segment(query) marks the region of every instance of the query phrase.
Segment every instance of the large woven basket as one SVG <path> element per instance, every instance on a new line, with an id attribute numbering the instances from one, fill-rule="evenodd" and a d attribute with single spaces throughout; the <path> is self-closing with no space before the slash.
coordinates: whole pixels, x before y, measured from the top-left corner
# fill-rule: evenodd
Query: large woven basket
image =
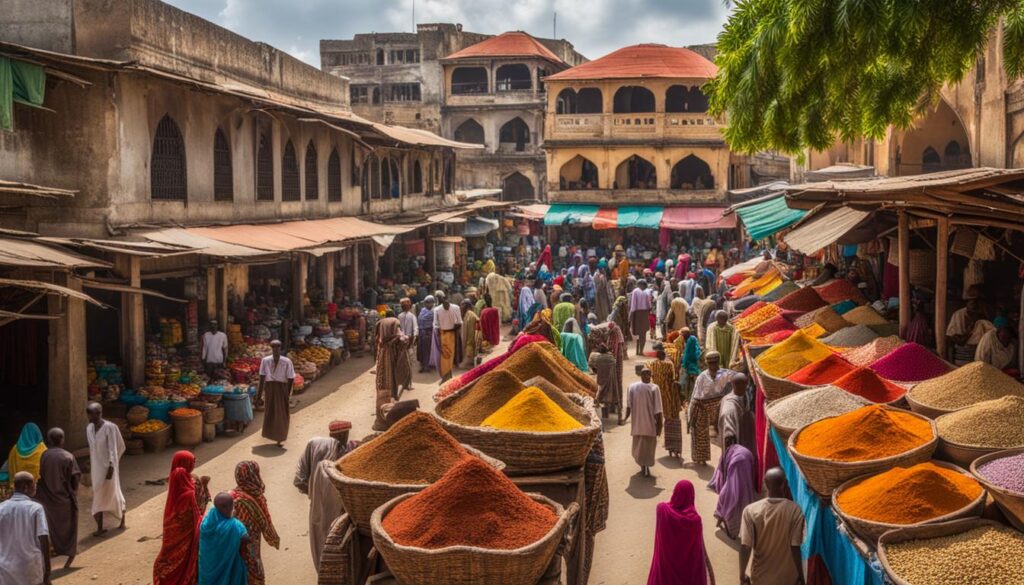
<path id="1" fill-rule="evenodd" d="M 936 456 L 941 459 L 951 462 L 968 469 L 977 458 L 1006 449 L 1005 447 L 980 447 L 961 444 L 945 439 L 940 436 Z"/>
<path id="2" fill-rule="evenodd" d="M 892 545 L 916 539 L 932 539 L 955 535 L 977 528 L 990 527 L 1011 530 L 1004 525 L 991 520 L 970 518 L 932 524 L 926 524 L 892 530 L 885 533 L 879 538 L 877 552 L 878 559 L 888 579 L 895 585 L 916 585 L 898 576 L 888 561 L 887 548 Z M 955 579 L 951 577 L 949 583 L 956 583 Z"/>
<path id="3" fill-rule="evenodd" d="M 505 474 L 513 475 L 543 474 L 570 468 L 577 468 L 583 465 L 594 441 L 602 429 L 600 418 L 595 415 L 593 399 L 572 393 L 563 394 L 582 409 L 578 412 L 568 413 L 584 426 L 570 431 L 548 433 L 500 430 L 495 428 L 463 425 L 450 421 L 443 416 L 446 407 L 470 388 L 466 387 L 437 403 L 434 415 L 445 430 L 462 443 L 472 446 L 505 463 Z"/>
<path id="4" fill-rule="evenodd" d="M 831 500 L 833 508 L 852 530 L 865 540 L 873 544 L 885 533 L 891 530 L 938 523 L 966 518 L 980 517 L 984 510 L 986 499 L 985 489 L 973 501 L 956 511 L 918 523 L 902 525 L 877 522 L 856 517 L 846 513 L 838 504 L 838 496 L 847 489 L 872 476 L 866 475 L 846 481 L 833 492 Z M 970 476 L 967 471 L 957 466 L 939 461 L 932 461 L 935 465 Z"/>
<path id="5" fill-rule="evenodd" d="M 150 453 L 158 453 L 163 451 L 170 442 L 172 434 L 172 427 L 170 424 L 159 430 L 146 433 L 141 433 L 133 432 L 132 434 L 134 437 L 142 440 L 145 452 Z"/>
<path id="6" fill-rule="evenodd" d="M 760 382 L 762 390 L 767 401 L 777 400 L 800 391 L 813 387 L 773 376 L 765 372 L 760 366 L 754 358 L 747 362 L 754 370 Z"/>
<path id="7" fill-rule="evenodd" d="M 943 409 L 926 405 L 914 399 L 912 393 L 913 387 L 906 393 L 905 397 L 911 411 L 925 416 L 929 418 L 935 419 L 942 415 L 954 412 L 959 409 Z"/>
<path id="8" fill-rule="evenodd" d="M 409 484 L 405 485 L 363 480 L 348 476 L 339 470 L 337 464 L 327 461 L 324 466 L 330 480 L 338 491 L 344 507 L 351 520 L 363 535 L 371 535 L 370 520 L 375 509 L 398 496 L 423 491 L 429 484 Z M 499 471 L 504 470 L 505 464 L 467 445 L 463 445 L 469 453 L 483 460 Z"/>
<path id="9" fill-rule="evenodd" d="M 848 480 L 864 475 L 871 475 L 883 472 L 897 466 L 909 466 L 928 461 L 935 451 L 939 441 L 937 429 L 934 422 L 926 417 L 914 414 L 930 424 L 934 436 L 929 442 L 900 454 L 875 460 L 852 462 L 834 461 L 800 454 L 795 448 L 795 444 L 801 432 L 811 425 L 802 427 L 792 434 L 788 441 L 788 451 L 798 466 L 811 489 L 823 497 L 831 497 L 834 490 Z"/>
<path id="10" fill-rule="evenodd" d="M 1024 532 L 1024 494 L 1014 492 L 993 483 L 978 472 L 980 467 L 992 460 L 1024 453 L 1024 448 L 1014 448 L 1000 451 L 978 457 L 970 466 L 970 472 L 990 493 L 998 506 L 1004 513 L 1014 527 Z"/>
<path id="11" fill-rule="evenodd" d="M 552 509 L 559 518 L 548 534 L 533 544 L 515 550 L 496 550 L 467 546 L 456 546 L 433 550 L 401 545 L 394 542 L 383 528 L 382 521 L 393 508 L 412 494 L 405 494 L 395 498 L 376 509 L 371 518 L 372 536 L 375 547 L 398 582 L 404 585 L 450 585 L 511 584 L 532 585 L 538 581 L 551 562 L 578 507 L 574 502 L 568 509 L 541 495 L 527 494 L 532 499 Z"/>

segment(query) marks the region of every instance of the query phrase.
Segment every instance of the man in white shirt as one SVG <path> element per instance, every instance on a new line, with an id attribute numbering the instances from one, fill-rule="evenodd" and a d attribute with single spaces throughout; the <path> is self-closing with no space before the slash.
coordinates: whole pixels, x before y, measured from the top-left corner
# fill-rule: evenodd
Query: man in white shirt
<path id="1" fill-rule="evenodd" d="M 225 367 L 228 350 L 228 339 L 225 333 L 218 330 L 218 325 L 216 320 L 211 320 L 208 325 L 208 329 L 204 334 L 202 338 L 202 344 L 201 357 L 206 374 L 212 378 L 216 369 Z"/>
<path id="2" fill-rule="evenodd" d="M 452 304 L 446 295 L 442 295 L 440 305 L 435 308 L 435 328 L 439 333 L 439 345 L 440 357 L 438 366 L 442 381 L 446 381 L 451 378 L 454 365 L 462 361 L 461 334 L 461 328 L 463 321 L 460 308 Z"/>
<path id="3" fill-rule="evenodd" d="M 632 383 L 628 390 L 626 413 L 623 422 L 629 420 L 634 415 L 631 425 L 632 445 L 632 454 L 635 461 L 641 468 L 641 474 L 645 477 L 650 477 L 650 468 L 655 462 L 655 455 L 657 444 L 657 438 L 661 433 L 663 421 L 663 405 L 659 387 L 651 382 L 652 374 L 649 367 L 644 366 L 640 373 L 641 381 Z"/>
<path id="4" fill-rule="evenodd" d="M 87 415 L 90 422 L 86 428 L 90 457 L 90 473 L 93 496 L 91 510 L 97 525 L 97 529 L 93 536 L 101 536 L 108 531 L 104 528 L 104 515 L 107 514 L 120 521 L 119 528 L 125 529 L 126 503 L 120 483 L 119 464 L 126 448 L 122 435 L 117 425 L 102 418 L 102 406 L 94 401 L 87 406 Z"/>
<path id="5" fill-rule="evenodd" d="M 288 357 L 281 355 L 281 342 L 274 339 L 271 343 L 272 354 L 262 359 L 259 372 L 260 378 L 257 398 L 257 402 L 265 400 L 265 409 L 262 432 L 263 437 L 275 441 L 279 447 L 287 438 L 290 421 L 289 400 L 295 376 L 293 363 Z"/>
<path id="6" fill-rule="evenodd" d="M 0 532 L 3 536 L 4 545 L 0 547 L 0 582 L 4 585 L 49 585 L 51 572 L 49 536 L 44 510 L 42 505 L 32 500 L 35 490 L 35 480 L 29 472 L 17 472 L 13 479 L 15 493 L 6 502 L 0 503 Z"/>

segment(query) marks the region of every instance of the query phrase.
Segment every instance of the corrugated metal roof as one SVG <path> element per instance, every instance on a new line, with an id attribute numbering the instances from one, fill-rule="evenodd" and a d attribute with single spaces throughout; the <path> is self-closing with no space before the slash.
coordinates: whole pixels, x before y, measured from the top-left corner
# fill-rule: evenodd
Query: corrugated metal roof
<path id="1" fill-rule="evenodd" d="M 52 199 L 73 197 L 79 191 L 49 187 L 14 181 L 0 180 L 0 194 L 11 195 L 26 195 Z"/>
<path id="2" fill-rule="evenodd" d="M 692 50 L 680 47 L 671 47 L 660 44 L 640 44 L 619 49 L 603 57 L 577 66 L 545 78 L 546 81 L 620 79 L 653 78 L 686 78 L 709 79 L 716 75 L 717 67 L 710 61 Z"/>
<path id="3" fill-rule="evenodd" d="M 805 254 L 813 254 L 825 247 L 837 241 L 853 229 L 870 215 L 870 211 L 863 211 L 848 207 L 841 207 L 814 217 L 802 225 L 796 228 L 785 237 L 785 242 L 790 248 Z"/>
<path id="4" fill-rule="evenodd" d="M 372 128 L 382 134 L 395 140 L 409 145 L 422 146 L 437 146 L 468 150 L 481 150 L 485 147 L 480 144 L 465 143 L 447 139 L 427 131 L 423 130 L 398 126 L 392 126 L 374 123 Z"/>
<path id="5" fill-rule="evenodd" d="M 85 268 L 99 268 L 110 267 L 108 263 L 76 254 L 58 247 L 43 244 L 33 240 L 9 238 L 0 238 L 0 265 L 27 267 L 60 269 Z"/>
<path id="6" fill-rule="evenodd" d="M 48 293 L 52 293 L 75 298 L 88 302 L 107 309 L 107 305 L 80 291 L 45 281 L 12 279 L 0 278 L 0 286 L 6 286 L 29 289 L 30 290 L 39 290 Z"/>
<path id="7" fill-rule="evenodd" d="M 541 58 L 557 64 L 564 64 L 560 58 L 529 34 L 521 31 L 510 31 L 474 44 L 448 56 L 446 60 L 455 60 L 473 58 L 522 57 L 528 57 Z"/>

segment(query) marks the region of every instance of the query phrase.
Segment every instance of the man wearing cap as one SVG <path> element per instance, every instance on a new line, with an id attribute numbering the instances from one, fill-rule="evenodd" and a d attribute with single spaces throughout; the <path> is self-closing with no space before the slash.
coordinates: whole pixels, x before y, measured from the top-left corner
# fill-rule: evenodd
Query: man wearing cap
<path id="1" fill-rule="evenodd" d="M 293 482 L 300 492 L 307 494 L 310 500 L 309 517 L 309 530 L 310 548 L 315 568 L 319 569 L 320 559 L 323 546 L 332 524 L 343 512 L 343 506 L 338 492 L 330 480 L 327 468 L 355 447 L 358 442 L 348 440 L 351 427 L 351 422 L 336 420 L 329 424 L 330 437 L 314 437 L 307 444 L 304 452 L 298 463 Z"/>
<path id="2" fill-rule="evenodd" d="M 228 339 L 225 333 L 218 330 L 218 324 L 216 320 L 211 320 L 208 324 L 208 330 L 203 334 L 202 341 L 201 357 L 204 367 L 205 373 L 212 378 L 216 369 L 225 367 L 228 350 Z"/>
<path id="3" fill-rule="evenodd" d="M 627 421 L 635 414 L 631 425 L 632 445 L 632 456 L 641 469 L 641 474 L 645 477 L 650 477 L 650 467 L 654 466 L 657 443 L 657 437 L 661 435 L 663 420 L 663 408 L 660 390 L 657 385 L 651 383 L 652 375 L 650 368 L 645 365 L 640 372 L 641 380 L 630 385 L 628 392 L 626 413 L 623 422 Z"/>
<path id="4" fill-rule="evenodd" d="M 274 339 L 271 343 L 272 354 L 263 358 L 260 366 L 257 402 L 264 401 L 265 409 L 262 432 L 262 436 L 276 442 L 279 447 L 287 438 L 290 423 L 289 400 L 295 376 L 295 370 L 292 362 L 288 357 L 281 355 L 281 342 Z"/>

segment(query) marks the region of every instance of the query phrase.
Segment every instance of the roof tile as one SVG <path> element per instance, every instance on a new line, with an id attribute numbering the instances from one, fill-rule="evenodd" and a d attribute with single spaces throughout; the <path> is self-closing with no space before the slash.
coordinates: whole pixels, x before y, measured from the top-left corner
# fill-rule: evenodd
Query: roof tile
<path id="1" fill-rule="evenodd" d="M 693 78 L 710 79 L 716 75 L 717 67 L 710 61 L 692 50 L 680 47 L 671 47 L 659 44 L 640 44 L 622 48 L 600 58 L 547 77 L 544 81 L 622 79 L 655 78 Z"/>

